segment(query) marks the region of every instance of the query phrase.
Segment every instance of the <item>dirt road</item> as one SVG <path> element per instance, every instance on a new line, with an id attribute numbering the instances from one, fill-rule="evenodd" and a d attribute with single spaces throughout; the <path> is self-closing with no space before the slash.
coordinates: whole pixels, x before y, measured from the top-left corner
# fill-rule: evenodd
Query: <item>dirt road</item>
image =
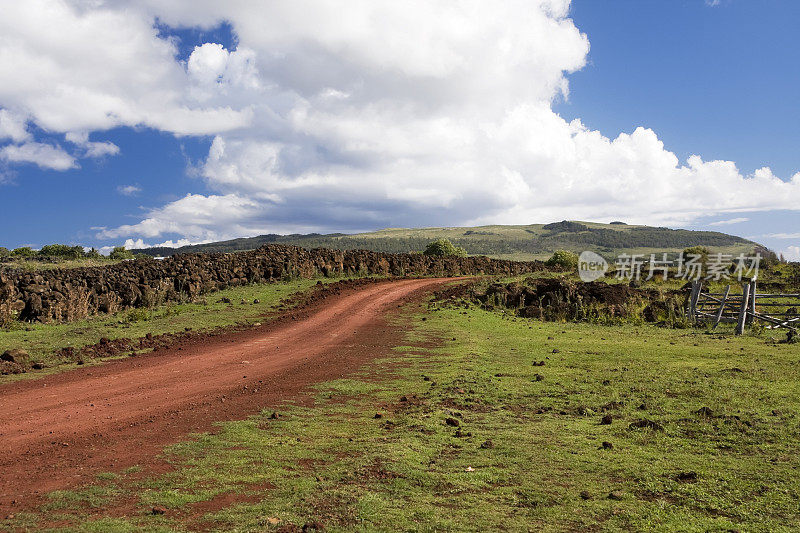
<path id="1" fill-rule="evenodd" d="M 132 465 L 156 466 L 160 449 L 192 432 L 210 429 L 215 421 L 238 419 L 291 398 L 311 384 L 344 375 L 370 359 L 385 352 L 399 340 L 399 332 L 385 321 L 388 311 L 447 280 L 439 279 L 420 279 L 371 284 L 327 299 L 319 305 L 294 313 L 294 319 L 206 339 L 191 340 L 157 354 L 135 357 L 0 387 L 0 513 L 16 512 L 37 503 L 43 493 L 91 481 L 98 472 L 119 470 Z"/>

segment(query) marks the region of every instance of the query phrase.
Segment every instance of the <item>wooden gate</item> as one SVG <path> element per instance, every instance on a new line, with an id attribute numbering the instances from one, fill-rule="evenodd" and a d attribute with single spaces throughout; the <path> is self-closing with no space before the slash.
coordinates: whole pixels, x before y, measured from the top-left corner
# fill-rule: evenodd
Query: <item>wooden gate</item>
<path id="1" fill-rule="evenodd" d="M 746 325 L 752 324 L 757 320 L 768 323 L 767 328 L 784 328 L 795 334 L 800 323 L 800 294 L 767 294 L 758 292 L 756 280 L 742 282 L 740 293 L 731 294 L 731 285 L 727 286 L 722 293 L 714 293 L 703 290 L 703 281 L 692 281 L 692 288 L 688 304 L 688 316 L 695 322 L 706 322 L 711 324 L 714 330 L 721 322 L 736 323 L 735 331 L 738 336 L 743 333 Z"/>

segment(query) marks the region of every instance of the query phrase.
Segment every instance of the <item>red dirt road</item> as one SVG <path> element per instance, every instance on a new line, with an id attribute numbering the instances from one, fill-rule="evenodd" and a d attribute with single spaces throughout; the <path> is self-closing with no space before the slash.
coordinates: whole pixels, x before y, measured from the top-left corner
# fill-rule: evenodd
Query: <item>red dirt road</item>
<path id="1" fill-rule="evenodd" d="M 155 354 L 118 360 L 98 366 L 0 386 L 0 513 L 17 512 L 36 504 L 43 493 L 88 482 L 100 471 L 116 471 L 132 465 L 158 465 L 156 457 L 165 445 L 178 441 L 188 433 L 210 429 L 215 421 L 240 419 L 294 396 L 310 384 L 336 378 L 358 368 L 362 363 L 388 350 L 399 338 L 399 332 L 386 323 L 387 311 L 449 280 L 443 279 L 421 279 L 376 283 L 342 293 L 308 309 L 294 312 L 294 320 L 282 320 L 254 329 L 188 341 Z"/>

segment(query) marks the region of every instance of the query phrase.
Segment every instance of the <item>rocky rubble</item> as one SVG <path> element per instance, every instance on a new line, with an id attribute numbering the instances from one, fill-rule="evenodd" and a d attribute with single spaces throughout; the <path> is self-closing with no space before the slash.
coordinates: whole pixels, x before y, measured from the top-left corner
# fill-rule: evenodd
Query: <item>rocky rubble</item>
<path id="1" fill-rule="evenodd" d="M 9 319 L 44 322 L 59 322 L 76 320 L 100 313 L 110 313 L 129 308 L 147 307 L 170 301 L 181 301 L 228 287 L 260 282 L 272 282 L 284 279 L 363 274 L 402 276 L 490 274 L 495 275 L 517 275 L 545 268 L 541 262 L 519 262 L 491 259 L 484 257 L 434 257 L 417 254 L 391 254 L 367 251 L 307 250 L 299 247 L 280 245 L 270 245 L 250 252 L 177 255 L 163 260 L 139 259 L 108 266 L 32 271 L 0 269 L 0 323 Z"/>
<path id="2" fill-rule="evenodd" d="M 531 277 L 520 282 L 485 284 L 480 282 L 447 288 L 434 294 L 436 301 L 454 304 L 473 303 L 487 309 L 499 308 L 510 309 L 519 317 L 559 321 L 566 320 L 596 320 L 637 318 L 647 322 L 670 322 L 682 315 L 686 296 L 685 291 L 667 291 L 663 293 L 659 290 L 634 287 L 626 284 L 609 284 L 597 281 L 587 283 L 554 277 L 538 278 Z"/>

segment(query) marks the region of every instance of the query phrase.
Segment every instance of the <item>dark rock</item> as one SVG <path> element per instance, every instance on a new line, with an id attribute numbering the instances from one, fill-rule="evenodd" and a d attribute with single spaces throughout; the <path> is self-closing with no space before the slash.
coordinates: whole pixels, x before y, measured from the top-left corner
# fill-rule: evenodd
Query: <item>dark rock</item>
<path id="1" fill-rule="evenodd" d="M 642 429 L 646 428 L 651 429 L 657 431 L 663 431 L 664 427 L 660 423 L 653 421 L 645 419 L 641 419 L 637 421 L 630 424 L 629 427 L 631 429 Z"/>
<path id="2" fill-rule="evenodd" d="M 445 424 L 449 426 L 456 427 L 460 426 L 460 422 L 455 418 L 451 417 L 447 417 L 445 420 Z"/>
<path id="3" fill-rule="evenodd" d="M 603 425 L 608 425 L 612 424 L 613 420 L 613 415 L 609 414 L 607 414 L 602 417 L 600 424 Z"/>
<path id="4" fill-rule="evenodd" d="M 29 364 L 29 356 L 27 352 L 21 349 L 13 349 L 5 351 L 0 357 L 0 360 L 6 361 L 18 364 L 23 366 Z"/>
<path id="5" fill-rule="evenodd" d="M 706 406 L 703 406 L 694 413 L 702 417 L 709 418 L 713 418 L 714 414 L 713 410 Z"/>

